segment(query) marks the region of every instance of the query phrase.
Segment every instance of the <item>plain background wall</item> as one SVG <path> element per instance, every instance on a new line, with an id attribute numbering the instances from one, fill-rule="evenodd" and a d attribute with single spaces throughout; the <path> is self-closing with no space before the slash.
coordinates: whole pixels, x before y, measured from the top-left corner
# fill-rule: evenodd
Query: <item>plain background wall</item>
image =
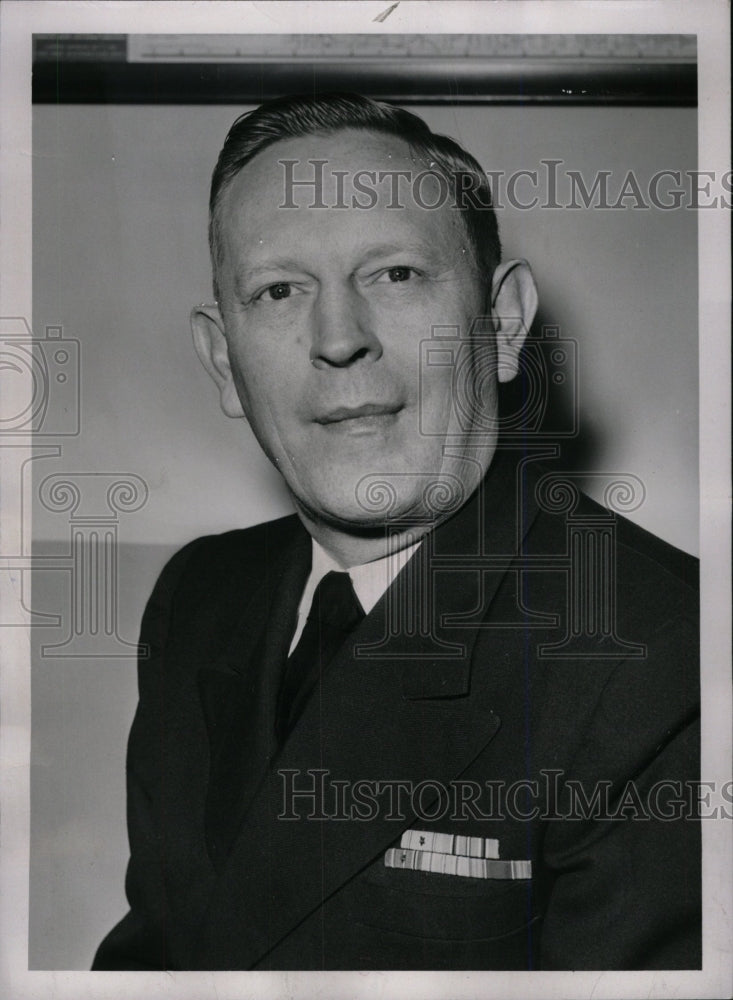
<path id="1" fill-rule="evenodd" d="M 81 342 L 81 434 L 64 441 L 62 456 L 35 461 L 36 483 L 53 472 L 131 472 L 145 480 L 150 496 L 141 511 L 119 517 L 120 635 L 134 641 L 144 603 L 166 555 L 195 535 L 255 523 L 291 510 L 287 497 L 243 422 L 229 421 L 220 413 L 216 392 L 193 354 L 187 317 L 192 304 L 211 299 L 206 226 L 209 175 L 227 129 L 241 109 L 232 107 L 39 106 L 34 109 L 34 334 L 58 325 Z M 540 290 L 540 320 L 578 342 L 581 436 L 568 455 L 581 470 L 632 473 L 644 482 L 647 500 L 630 517 L 685 550 L 697 552 L 697 233 L 695 211 L 507 209 L 498 213 L 506 255 L 530 259 Z M 68 632 L 69 573 L 47 571 L 34 573 L 33 610 L 61 614 L 62 626 L 34 630 L 30 966 L 48 969 L 86 969 L 103 934 L 124 912 L 123 880 L 127 849 L 124 821 L 124 748 L 137 694 L 133 659 L 62 659 L 37 652 Z M 417 108 L 433 129 L 450 134 L 472 151 L 490 171 L 542 170 L 540 160 L 563 160 L 559 171 L 578 170 L 590 186 L 598 170 L 612 171 L 608 189 L 616 195 L 628 170 L 634 170 L 643 191 L 656 171 L 696 169 L 696 111 L 660 108 L 534 108 Z M 68 517 L 34 505 L 36 552 L 62 552 L 70 534 Z M 530 198 L 529 186 L 518 185 L 519 197 Z"/>

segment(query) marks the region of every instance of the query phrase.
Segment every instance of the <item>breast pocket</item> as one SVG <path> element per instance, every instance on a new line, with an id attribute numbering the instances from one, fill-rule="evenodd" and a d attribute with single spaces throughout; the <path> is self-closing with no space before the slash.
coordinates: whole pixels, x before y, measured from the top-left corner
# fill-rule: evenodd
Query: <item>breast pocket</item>
<path id="1" fill-rule="evenodd" d="M 360 923 L 405 935 L 448 941 L 489 941 L 519 932 L 538 918 L 532 880 L 488 879 L 391 868 L 385 866 L 384 857 L 380 858 L 361 873 L 354 887 L 360 901 L 354 918 Z"/>

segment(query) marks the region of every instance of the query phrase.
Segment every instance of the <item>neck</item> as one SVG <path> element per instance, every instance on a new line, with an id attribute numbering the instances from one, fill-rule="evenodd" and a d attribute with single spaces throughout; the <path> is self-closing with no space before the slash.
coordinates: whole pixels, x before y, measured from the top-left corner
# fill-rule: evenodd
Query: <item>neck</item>
<path id="1" fill-rule="evenodd" d="M 371 535 L 357 535 L 346 532 L 312 518 L 305 512 L 299 509 L 298 514 L 307 531 L 340 566 L 345 569 L 371 562 L 396 552 L 416 542 L 430 530 L 433 525 L 427 524 L 418 524 L 401 532 L 389 533 L 375 533 Z"/>

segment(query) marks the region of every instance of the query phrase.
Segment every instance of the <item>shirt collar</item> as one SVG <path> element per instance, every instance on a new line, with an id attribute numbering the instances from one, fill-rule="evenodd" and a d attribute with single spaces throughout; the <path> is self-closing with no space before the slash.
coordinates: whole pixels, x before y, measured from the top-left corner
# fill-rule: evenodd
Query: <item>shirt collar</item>
<path id="1" fill-rule="evenodd" d="M 414 543 L 374 561 L 352 567 L 347 570 L 351 579 L 354 590 L 365 614 L 369 614 L 420 545 L 421 539 Z M 290 650 L 292 652 L 301 634 L 311 607 L 315 591 L 321 579 L 330 571 L 343 572 L 345 571 L 315 539 L 311 539 L 312 547 L 312 562 L 311 571 L 305 586 L 298 610 L 298 620 L 295 633 L 292 639 Z"/>
<path id="2" fill-rule="evenodd" d="M 374 561 L 351 567 L 347 570 L 351 579 L 353 587 L 366 615 L 370 612 L 420 545 L 419 541 Z M 343 572 L 343 568 L 337 564 L 314 538 L 311 543 L 313 548 L 311 577 L 313 592 L 324 575 L 330 571 Z"/>

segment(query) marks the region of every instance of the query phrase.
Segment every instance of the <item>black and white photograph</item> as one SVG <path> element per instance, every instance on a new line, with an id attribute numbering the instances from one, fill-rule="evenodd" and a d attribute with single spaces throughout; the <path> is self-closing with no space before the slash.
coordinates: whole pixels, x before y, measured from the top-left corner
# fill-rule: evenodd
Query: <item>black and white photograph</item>
<path id="1" fill-rule="evenodd" d="M 730 365 L 730 39 L 726 3 L 519 2 L 515 3 L 5 3 L 2 13 L 2 212 L 0 413 L 2 642 L 2 981 L 12 997 L 555 997 L 728 996 L 731 990 Z"/>

